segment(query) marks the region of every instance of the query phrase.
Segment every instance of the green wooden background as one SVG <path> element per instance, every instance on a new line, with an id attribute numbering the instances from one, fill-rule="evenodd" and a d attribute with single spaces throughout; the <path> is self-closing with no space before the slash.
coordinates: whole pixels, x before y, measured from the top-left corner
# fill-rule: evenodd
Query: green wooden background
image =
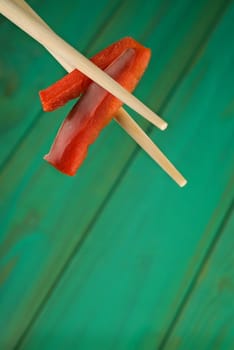
<path id="1" fill-rule="evenodd" d="M 58 173 L 41 158 L 47 151 L 60 124 L 70 106 L 49 114 L 42 113 L 37 92 L 63 75 L 64 71 L 43 48 L 5 19 L 0 17 L 0 254 L 0 350 L 10 349 L 149 350 L 157 349 L 198 350 L 234 349 L 234 136 L 234 2 L 226 0 L 137 0 L 61 1 L 31 0 L 30 3 L 51 26 L 68 41 L 87 55 L 91 55 L 119 38 L 130 35 L 152 49 L 152 61 L 135 94 L 169 122 L 168 131 L 160 132 L 131 112 L 152 138 L 185 175 L 190 183 L 183 189 L 178 188 L 163 171 L 112 121 L 90 150 L 88 158 L 76 177 L 71 178 Z"/>

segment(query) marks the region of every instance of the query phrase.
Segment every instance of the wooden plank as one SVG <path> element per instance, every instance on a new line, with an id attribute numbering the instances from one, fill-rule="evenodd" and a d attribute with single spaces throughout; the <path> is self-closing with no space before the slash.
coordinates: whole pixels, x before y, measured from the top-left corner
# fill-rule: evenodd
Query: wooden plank
<path id="1" fill-rule="evenodd" d="M 199 349 L 204 350 L 223 349 L 230 350 L 234 348 L 234 301 L 233 297 L 234 283 L 234 240 L 233 236 L 234 228 L 234 208 L 232 206 L 224 225 L 217 235 L 217 240 L 211 250 L 195 282 L 195 286 L 193 290 L 185 304 L 182 312 L 177 319 L 176 325 L 165 344 L 164 348 L 173 350 L 178 349 Z"/>
<path id="2" fill-rule="evenodd" d="M 232 64 L 234 56 L 234 43 L 230 42 L 228 34 L 234 30 L 234 6 L 232 5 L 215 30 L 209 42 L 199 53 L 199 59 L 185 78 L 166 107 L 166 115 L 173 115 L 173 130 L 169 130 L 166 140 L 155 131 L 151 135 L 169 148 L 175 159 L 182 159 L 191 184 L 181 192 L 153 163 L 146 159 L 144 153 L 139 153 L 125 171 L 125 175 L 109 198 L 104 210 L 100 213 L 81 246 L 77 246 L 69 265 L 50 297 L 48 303 L 44 306 L 21 345 L 25 349 L 77 348 L 82 349 L 154 349 L 159 346 L 190 285 L 192 279 L 200 265 L 234 196 L 233 178 L 234 152 L 232 145 L 234 129 L 234 111 L 232 90 L 233 78 Z M 216 49 L 222 45 L 222 52 Z"/>
<path id="3" fill-rule="evenodd" d="M 72 253 L 86 235 L 106 203 L 113 188 L 124 170 L 124 166 L 135 150 L 135 145 L 113 124 L 103 134 L 90 152 L 90 156 L 76 178 L 69 180 L 40 161 L 52 139 L 51 130 L 57 126 L 63 117 L 64 111 L 58 111 L 55 119 L 42 115 L 6 164 L 1 174 L 2 242 L 1 261 L 5 268 L 3 276 L 5 281 L 1 291 L 1 299 L 5 306 L 1 315 L 2 324 L 7 326 L 2 342 L 11 347 L 25 329 L 58 278 Z M 223 1 L 208 2 L 198 1 L 191 6 L 187 1 L 180 1 L 171 8 L 171 2 L 154 2 L 154 12 L 151 5 L 143 6 L 142 19 L 141 23 L 147 36 L 142 40 L 161 54 L 157 64 L 145 77 L 145 84 L 138 89 L 140 95 L 153 105 L 158 102 L 161 107 L 164 101 L 162 92 L 156 92 L 156 100 L 150 93 L 157 79 L 159 85 L 165 81 L 164 90 L 165 97 L 170 94 L 174 85 L 181 75 L 204 36 L 222 10 Z M 126 8 L 122 7 L 117 17 L 107 26 L 102 34 L 103 42 L 111 42 L 113 28 L 117 37 L 128 32 L 137 37 L 139 30 L 136 19 L 139 18 L 139 2 L 131 2 L 131 15 L 135 11 L 130 21 L 123 21 L 119 26 L 119 19 L 126 15 Z M 162 17 L 150 17 L 153 13 L 160 13 Z M 188 33 L 190 33 L 191 42 L 187 42 Z M 167 114 L 173 119 L 175 112 Z M 106 169 L 106 163 L 114 165 Z M 105 181 L 103 181 L 103 171 L 105 167 Z M 19 298 L 25 296 L 19 304 Z M 174 41 L 167 41 L 172 36 Z M 153 172 L 157 170 L 153 164 Z M 116 156 L 113 164 L 113 154 Z M 5 271 L 12 271 L 9 275 Z M 155 73 L 155 79 L 151 78 Z M 167 185 L 169 180 L 165 179 Z"/>
<path id="4" fill-rule="evenodd" d="M 64 74 L 64 71 L 44 49 L 32 39 L 4 18 L 1 28 L 0 44 L 2 49 L 0 65 L 1 69 L 0 90 L 0 103 L 1 107 L 0 130 L 0 167 L 10 157 L 12 152 L 27 132 L 33 127 L 41 112 L 41 108 L 38 96 L 38 91 L 53 82 Z M 54 6 L 52 11 L 48 11 L 48 2 L 42 1 L 29 1 L 32 6 L 51 26 L 54 29 L 81 51 L 87 53 L 91 43 L 109 20 L 112 16 L 112 14 L 121 4 L 122 0 L 108 1 L 110 0 L 104 0 L 94 3 L 92 7 L 93 11 L 90 11 L 90 4 L 86 1 L 79 1 L 71 0 L 67 1 L 61 15 L 61 6 Z"/>

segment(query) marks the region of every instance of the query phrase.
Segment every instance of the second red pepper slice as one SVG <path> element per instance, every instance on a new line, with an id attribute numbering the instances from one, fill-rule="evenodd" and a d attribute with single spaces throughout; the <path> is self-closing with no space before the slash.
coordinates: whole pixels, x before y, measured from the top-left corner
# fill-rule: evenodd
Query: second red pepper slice
<path id="1" fill-rule="evenodd" d="M 40 97 L 42 105 L 44 111 L 52 111 L 62 106 L 72 99 L 79 97 L 81 93 L 85 91 L 90 83 L 90 79 L 82 73 L 76 69 L 70 73 L 66 75 L 55 83 L 49 87 L 39 92 Z M 149 54 L 151 50 L 147 49 L 131 37 L 126 37 L 114 43 L 103 50 L 90 59 L 100 68 L 104 70 L 108 66 L 119 56 L 127 49 L 131 48 L 136 50 L 137 55 L 141 56 L 147 52 Z M 142 74 L 142 66 L 139 62 L 139 67 L 135 67 L 135 72 L 136 80 L 140 78 Z"/>

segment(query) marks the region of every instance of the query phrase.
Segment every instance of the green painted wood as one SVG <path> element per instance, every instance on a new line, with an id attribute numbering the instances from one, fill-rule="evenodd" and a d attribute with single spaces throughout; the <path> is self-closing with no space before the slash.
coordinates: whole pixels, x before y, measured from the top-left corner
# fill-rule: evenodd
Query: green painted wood
<path id="1" fill-rule="evenodd" d="M 195 286 L 187 301 L 174 329 L 165 345 L 165 349 L 175 350 L 176 349 L 197 349 L 206 350 L 221 349 L 230 350 L 234 348 L 234 300 L 233 296 L 234 290 L 234 250 L 233 252 L 234 240 L 233 236 L 234 228 L 234 212 L 232 206 L 223 226 L 218 233 L 214 246 L 212 246 L 208 256 L 195 282 Z"/>
<path id="2" fill-rule="evenodd" d="M 11 157 L 5 165 L 1 175 L 1 193 L 3 240 L 1 255 L 3 268 L 1 277 L 4 282 L 1 297 L 3 308 L 1 323 L 6 326 L 2 340 L 10 346 L 18 339 L 27 326 L 46 295 L 50 290 L 57 278 L 63 274 L 63 269 L 69 257 L 84 238 L 109 199 L 116 182 L 124 173 L 125 165 L 136 146 L 124 136 L 117 126 L 112 125 L 106 130 L 92 149 L 88 160 L 75 179 L 68 179 L 57 173 L 41 162 L 41 158 L 52 139 L 52 132 L 59 124 L 65 111 L 54 114 L 58 120 L 42 114 L 22 140 L 18 148 L 13 150 Z M 173 90 L 201 42 L 206 43 L 209 32 L 215 24 L 216 18 L 222 15 L 223 1 L 207 2 L 199 1 L 192 5 L 186 1 L 180 1 L 172 8 L 172 1 L 154 2 L 154 12 L 151 4 L 143 6 L 141 28 L 137 25 L 139 18 L 139 2 L 131 1 L 124 4 L 104 29 L 90 51 L 97 49 L 126 34 L 132 34 L 153 48 L 156 65 L 151 67 L 137 93 L 150 104 L 161 107 L 166 103 Z M 177 143 L 178 135 L 181 135 L 179 127 L 175 134 L 171 131 L 165 141 L 165 135 L 156 134 L 162 145 L 179 161 L 179 155 L 185 143 Z M 151 182 L 155 181 L 154 176 L 164 187 L 166 185 L 168 196 L 175 186 L 151 162 L 152 170 L 148 158 L 143 156 L 145 167 L 149 169 L 149 178 Z M 181 114 L 176 101 L 176 114 L 173 110 L 165 112 L 174 129 Z M 226 167 L 223 171 L 216 194 L 224 184 L 229 175 L 231 154 L 229 154 Z M 106 169 L 105 180 L 103 182 L 103 169 L 106 164 L 113 164 Z M 174 150 L 168 146 L 173 142 L 178 145 L 178 149 Z M 132 17 L 125 15 L 129 5 L 131 9 Z M 115 211 L 108 217 L 110 223 L 115 217 Z M 139 180 L 142 187 L 142 173 L 138 172 Z M 221 149 L 227 149 L 222 138 Z M 191 39 L 188 43 L 188 32 Z M 115 165 L 113 161 L 113 153 L 115 157 Z M 207 211 L 207 219 L 211 212 Z M 156 86 L 163 87 L 155 90 Z M 160 56 L 155 54 L 160 51 Z M 172 36 L 175 40 L 169 40 Z M 184 164 L 185 168 L 190 164 Z"/>
<path id="3" fill-rule="evenodd" d="M 183 161 L 190 182 L 189 186 L 182 191 L 166 178 L 162 172 L 141 152 L 128 164 L 121 179 L 109 197 L 104 209 L 100 212 L 82 245 L 77 246 L 69 265 L 57 286 L 49 296 L 48 301 L 41 309 L 24 340 L 20 344 L 22 349 L 74 349 L 154 349 L 160 346 L 184 299 L 206 253 L 216 236 L 218 228 L 234 196 L 233 176 L 234 152 L 232 145 L 234 130 L 233 95 L 232 91 L 233 77 L 232 64 L 234 56 L 234 43 L 230 42 L 229 35 L 233 30 L 234 6 L 230 6 L 213 33 L 208 43 L 198 53 L 197 60 L 168 103 L 165 114 L 169 116 L 173 115 L 171 128 L 167 133 L 167 138 L 154 131 L 151 136 L 169 148 L 175 159 Z M 222 52 L 218 56 L 217 49 L 222 45 Z"/>
<path id="4" fill-rule="evenodd" d="M 103 195 L 108 189 L 107 185 L 113 183 L 116 170 L 120 169 L 124 159 L 119 159 L 114 169 L 110 168 L 104 185 L 101 176 L 103 164 L 110 163 L 111 155 L 108 147 L 101 149 L 103 161 L 100 165 L 100 145 L 97 149 L 98 158 L 92 161 L 92 168 L 84 173 L 92 175 L 81 184 L 79 179 L 72 182 L 48 169 L 50 176 L 48 180 L 48 174 L 42 175 L 45 168 L 41 169 L 41 153 L 38 157 L 36 162 L 34 149 L 38 148 L 43 141 L 38 136 L 42 131 L 45 136 L 45 131 L 48 127 L 47 135 L 51 140 L 51 132 L 48 126 L 48 116 L 46 116 L 41 126 L 37 125 L 36 133 L 31 133 L 13 159 L 13 162 L 8 164 L 3 175 L 5 185 L 4 206 L 6 214 L 4 222 L 6 226 L 7 238 L 3 243 L 2 254 L 9 265 L 12 260 L 12 251 L 19 241 L 24 245 L 20 250 L 20 257 L 25 263 L 21 265 L 18 263 L 16 268 L 12 271 L 10 278 L 5 285 L 3 299 L 5 306 L 5 311 L 3 315 L 3 323 L 9 322 L 9 328 L 5 338 L 14 341 L 20 333 L 47 291 L 53 282 L 52 276 L 56 276 L 61 267 L 80 237 L 85 230 L 90 219 L 97 209 L 97 205 L 102 201 Z M 194 31 L 194 25 L 201 10 L 201 4 L 197 3 L 198 8 L 194 8 L 194 12 L 181 29 L 179 39 L 183 41 L 189 27 Z M 165 31 L 160 31 L 162 37 L 158 44 L 162 45 L 166 38 L 176 30 L 172 27 L 171 9 L 167 8 L 168 13 L 167 26 L 164 21 Z M 177 22 L 184 17 L 184 13 L 189 10 L 187 5 L 183 7 L 181 3 L 173 14 L 179 16 L 174 21 L 174 26 L 178 27 Z M 181 61 L 183 54 L 178 49 L 178 65 L 181 71 L 188 59 L 187 46 L 183 46 L 185 60 Z M 66 215 L 72 219 L 59 219 L 67 206 L 67 198 L 71 197 L 75 193 L 74 202 L 70 201 L 73 212 L 69 210 Z M 107 140 L 106 146 L 115 140 L 116 144 L 115 149 L 119 149 L 119 131 L 116 127 L 117 132 L 114 139 L 112 133 Z M 18 277 L 24 272 L 26 281 L 31 276 L 31 285 L 20 284 Z M 12 172 L 12 165 L 17 168 L 18 178 L 12 176 L 10 181 L 9 176 Z M 78 197 L 82 202 L 82 208 L 78 216 L 76 206 Z M 88 187 L 94 199 L 92 206 L 87 196 Z M 16 210 L 18 219 L 10 223 L 10 217 Z M 74 236 L 67 239 L 67 234 L 73 232 L 74 224 L 79 229 L 74 231 Z M 25 254 L 24 241 L 30 248 L 29 255 Z M 174 51 L 173 47 L 166 51 L 166 59 Z M 24 294 L 24 301 L 19 305 L 18 295 Z M 33 255 L 33 259 L 30 266 L 27 265 L 28 258 Z M 15 286 L 13 295 L 8 291 L 11 285 Z M 97 176 L 101 179 L 97 187 L 95 180 Z M 18 187 L 23 192 L 23 196 L 17 191 L 13 190 Z M 45 195 L 48 191 L 51 193 L 45 202 Z M 53 207 L 53 217 L 47 214 Z M 155 41 L 155 33 L 153 32 L 150 37 Z M 19 154 L 24 154 L 24 166 L 22 162 L 22 158 Z M 30 233 L 31 241 L 27 239 L 27 232 Z M 168 72 L 170 65 L 167 61 L 166 68 Z M 203 21 L 205 27 L 210 23 Z M 196 28 L 200 29 L 201 25 L 196 24 Z M 122 150 L 129 144 L 124 143 Z M 194 36 L 199 42 L 200 36 Z M 148 7 L 148 14 L 153 9 Z M 44 143 L 41 148 L 46 151 Z M 168 78 L 169 85 L 173 83 Z M 58 182 L 54 181 L 56 174 Z M 12 317 L 12 310 L 14 310 L 14 317 Z M 192 28 L 190 23 L 193 17 Z M 32 165 L 28 160 L 31 157 Z M 62 202 L 59 207 L 57 202 Z M 27 146 L 33 144 L 33 148 Z M 29 158 L 25 159 L 26 153 Z M 25 182 L 27 189 L 23 186 Z M 76 223 L 73 221 L 76 216 Z M 56 191 L 59 187 L 61 191 Z M 131 151 L 131 148 L 126 151 Z"/>

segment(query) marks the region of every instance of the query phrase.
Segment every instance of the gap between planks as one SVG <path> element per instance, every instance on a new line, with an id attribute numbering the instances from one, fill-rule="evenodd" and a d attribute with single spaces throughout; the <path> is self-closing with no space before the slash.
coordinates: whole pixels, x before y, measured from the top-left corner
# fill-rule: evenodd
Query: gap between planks
<path id="1" fill-rule="evenodd" d="M 175 329 L 177 324 L 182 317 L 189 303 L 192 296 L 196 289 L 197 283 L 200 277 L 204 270 L 207 263 L 215 251 L 228 223 L 233 213 L 234 206 L 234 202 L 231 201 L 223 217 L 215 235 L 199 265 L 197 270 L 193 277 L 187 290 L 180 304 L 177 309 L 164 337 L 159 345 L 158 350 L 166 350 L 167 344 L 170 337 Z M 215 217 L 216 213 L 212 216 Z"/>

